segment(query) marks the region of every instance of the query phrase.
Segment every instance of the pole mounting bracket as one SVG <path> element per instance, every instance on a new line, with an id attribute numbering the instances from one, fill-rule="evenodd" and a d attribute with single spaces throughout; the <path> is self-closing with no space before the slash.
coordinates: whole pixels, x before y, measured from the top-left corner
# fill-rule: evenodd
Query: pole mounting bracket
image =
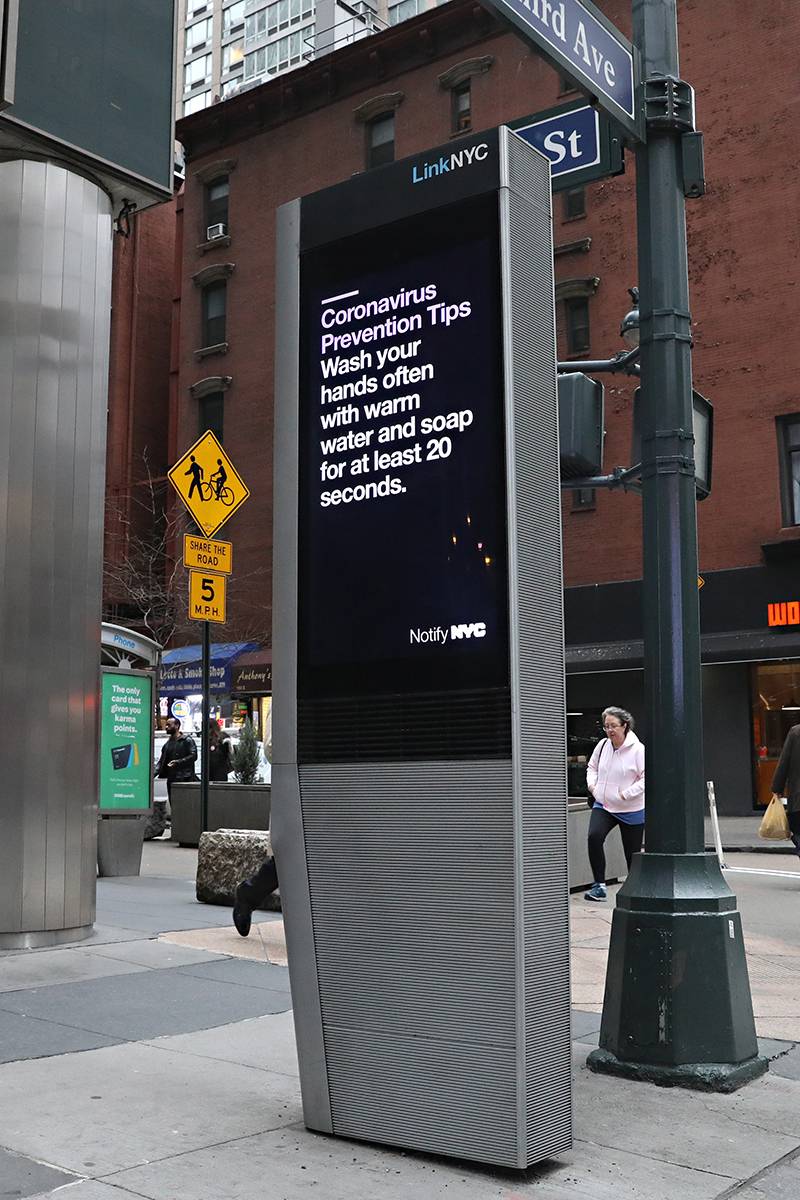
<path id="1" fill-rule="evenodd" d="M 695 130 L 695 97 L 694 90 L 688 83 L 674 76 L 655 73 L 644 81 L 644 100 L 645 120 L 648 131 L 671 132 L 680 134 Z"/>

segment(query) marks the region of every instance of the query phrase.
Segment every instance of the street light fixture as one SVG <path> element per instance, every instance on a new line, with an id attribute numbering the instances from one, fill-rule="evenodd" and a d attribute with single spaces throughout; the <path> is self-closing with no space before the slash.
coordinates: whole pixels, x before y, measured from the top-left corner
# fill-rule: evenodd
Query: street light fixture
<path id="1" fill-rule="evenodd" d="M 634 306 L 625 316 L 621 324 L 620 334 L 628 347 L 632 349 L 639 347 L 639 287 L 628 288 Z"/>

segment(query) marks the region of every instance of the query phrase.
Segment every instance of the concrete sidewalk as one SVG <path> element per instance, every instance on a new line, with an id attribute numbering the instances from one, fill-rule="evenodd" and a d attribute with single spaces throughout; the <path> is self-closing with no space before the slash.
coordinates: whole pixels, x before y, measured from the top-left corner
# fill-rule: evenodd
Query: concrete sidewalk
<path id="1" fill-rule="evenodd" d="M 229 910 L 198 905 L 194 899 L 194 852 L 154 842 L 145 848 L 144 874 L 139 878 L 98 881 L 98 924 L 90 940 L 53 950 L 4 953 L 0 962 L 0 1197 L 61 1197 L 67 1200 L 236 1200 L 263 1195 L 273 1200 L 381 1200 L 524 1200 L 668 1200 L 736 1196 L 743 1200 L 800 1194 L 800 1048 L 800 1016 L 795 965 L 800 965 L 800 937 L 770 939 L 759 928 L 747 938 L 756 1010 L 769 997 L 783 999 L 784 1038 L 764 1038 L 761 1049 L 772 1058 L 770 1074 L 730 1097 L 663 1089 L 591 1075 L 585 1057 L 597 1040 L 607 940 L 613 906 L 588 906 L 579 894 L 572 898 L 575 1106 L 575 1144 L 572 1152 L 527 1173 L 504 1172 L 312 1134 L 303 1128 L 281 918 L 265 914 L 246 940 L 232 931 Z M 800 868 L 765 880 L 784 906 L 800 904 Z M 765 969 L 755 977 L 754 959 L 761 957 Z"/>
<path id="2" fill-rule="evenodd" d="M 796 854 L 791 841 L 770 841 L 759 838 L 758 831 L 763 813 L 739 817 L 719 817 L 720 835 L 724 850 L 733 852 L 740 851 L 768 852 L 786 854 Z M 705 817 L 705 842 L 706 848 L 713 851 L 715 849 L 712 825 L 710 817 Z"/>

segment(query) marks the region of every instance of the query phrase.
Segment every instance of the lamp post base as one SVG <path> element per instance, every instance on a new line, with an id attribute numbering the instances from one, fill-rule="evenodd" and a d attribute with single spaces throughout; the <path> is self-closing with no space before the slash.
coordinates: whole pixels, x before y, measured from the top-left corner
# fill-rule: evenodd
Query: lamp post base
<path id="1" fill-rule="evenodd" d="M 635 856 L 629 877 L 618 895 L 612 923 L 599 1050 L 589 1055 L 589 1069 L 660 1084 L 719 1091 L 732 1091 L 766 1071 L 767 1061 L 759 1057 L 741 925 L 735 897 L 726 884 L 714 854 L 668 854 L 647 852 Z"/>
<path id="2" fill-rule="evenodd" d="M 606 1050 L 596 1049 L 591 1052 L 587 1059 L 587 1066 L 595 1073 L 613 1075 L 665 1087 L 681 1087 L 689 1089 L 727 1093 L 732 1092 L 768 1071 L 768 1059 L 757 1055 L 740 1064 L 714 1063 L 692 1063 L 670 1066 L 622 1061 Z"/>

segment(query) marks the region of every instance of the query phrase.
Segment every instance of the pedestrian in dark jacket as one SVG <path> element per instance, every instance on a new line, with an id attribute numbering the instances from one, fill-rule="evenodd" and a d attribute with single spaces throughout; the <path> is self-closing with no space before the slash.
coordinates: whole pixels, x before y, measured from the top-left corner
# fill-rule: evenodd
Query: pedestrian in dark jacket
<path id="1" fill-rule="evenodd" d="M 792 842 L 800 856 L 800 723 L 791 727 L 787 735 L 772 782 L 772 792 L 774 797 L 787 797 L 787 814 Z"/>
<path id="2" fill-rule="evenodd" d="M 208 724 L 209 748 L 209 781 L 214 782 L 226 782 L 229 774 L 232 769 L 232 744 L 228 735 L 221 731 L 217 720 L 211 717 Z"/>
<path id="3" fill-rule="evenodd" d="M 155 773 L 156 778 L 166 779 L 168 797 L 171 802 L 171 787 L 174 782 L 186 782 L 195 780 L 195 764 L 197 757 L 197 749 L 194 741 L 190 736 L 181 734 L 181 722 L 176 718 L 170 718 L 165 725 L 170 737 L 164 744 Z M 145 840 L 160 836 L 166 828 L 166 801 L 155 801 L 152 820 L 147 825 L 144 836 Z"/>

